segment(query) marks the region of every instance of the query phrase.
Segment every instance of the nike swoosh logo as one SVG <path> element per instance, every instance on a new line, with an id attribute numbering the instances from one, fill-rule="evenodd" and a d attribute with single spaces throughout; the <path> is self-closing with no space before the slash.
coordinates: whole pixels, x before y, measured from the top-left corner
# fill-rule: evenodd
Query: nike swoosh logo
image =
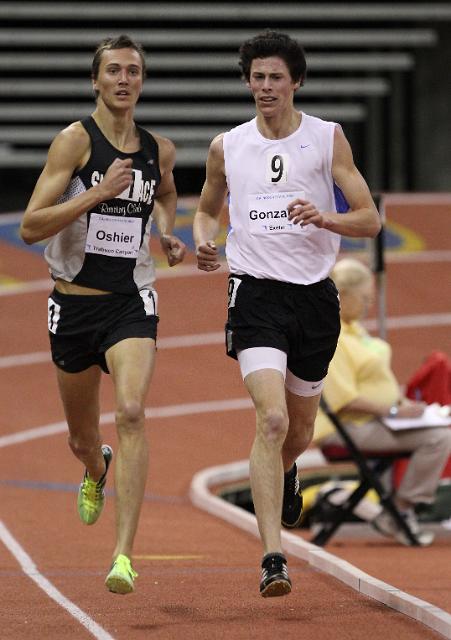
<path id="1" fill-rule="evenodd" d="M 301 150 L 302 149 L 306 148 L 310 146 L 310 144 L 306 145 L 300 145 Z"/>
<path id="2" fill-rule="evenodd" d="M 310 388 L 315 389 L 316 389 L 321 386 L 322 382 L 319 383 L 315 385 L 311 385 L 313 386 Z"/>

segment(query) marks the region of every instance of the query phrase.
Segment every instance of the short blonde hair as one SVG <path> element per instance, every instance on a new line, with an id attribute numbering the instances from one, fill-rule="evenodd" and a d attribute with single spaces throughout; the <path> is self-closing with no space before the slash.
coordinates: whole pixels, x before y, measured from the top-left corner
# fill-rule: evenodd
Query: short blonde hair
<path id="1" fill-rule="evenodd" d="M 372 279 L 372 273 L 370 269 L 361 262 L 353 258 L 343 258 L 337 262 L 331 273 L 331 276 L 339 292 L 347 291 L 363 283 L 365 283 Z"/>

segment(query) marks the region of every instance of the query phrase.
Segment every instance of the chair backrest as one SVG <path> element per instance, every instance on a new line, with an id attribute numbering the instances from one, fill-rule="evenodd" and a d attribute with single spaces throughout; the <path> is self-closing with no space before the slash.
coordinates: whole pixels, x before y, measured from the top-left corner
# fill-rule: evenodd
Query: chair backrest
<path id="1" fill-rule="evenodd" d="M 407 383 L 406 392 L 406 396 L 411 399 L 423 401 L 429 404 L 437 402 L 443 405 L 451 404 L 451 360 L 444 352 L 435 351 L 426 358 L 422 365 L 412 376 Z"/>

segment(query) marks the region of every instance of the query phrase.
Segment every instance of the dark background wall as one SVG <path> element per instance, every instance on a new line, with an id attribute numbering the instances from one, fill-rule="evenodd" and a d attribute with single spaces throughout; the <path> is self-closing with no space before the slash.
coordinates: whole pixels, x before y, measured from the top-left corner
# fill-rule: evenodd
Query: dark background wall
<path id="1" fill-rule="evenodd" d="M 310 3 L 306 2 L 230 2 L 188 3 L 183 11 L 176 2 L 129 2 L 124 12 L 122 3 L 112 1 L 107 16 L 104 3 L 0 2 L 0 212 L 24 208 L 45 160 L 45 151 L 56 132 L 82 115 L 78 110 L 92 111 L 94 107 L 89 88 L 89 65 L 96 42 L 107 35 L 130 32 L 143 42 L 149 59 L 150 72 L 142 102 L 145 111 L 139 120 L 147 127 L 172 137 L 179 153 L 175 176 L 180 195 L 200 193 L 208 144 L 213 135 L 253 116 L 252 101 L 242 87 L 236 62 L 240 31 L 253 35 L 270 26 L 297 36 L 305 46 L 309 68 L 307 83 L 299 93 L 296 104 L 310 113 L 341 122 L 353 146 L 356 162 L 374 191 L 449 191 L 451 171 L 451 3 L 387 2 Z M 385 58 L 398 55 L 411 62 L 399 69 L 384 63 Z M 369 31 L 379 37 L 378 44 L 363 35 Z M 192 55 L 198 59 L 191 65 L 185 63 Z M 354 43 L 350 30 L 361 39 Z M 169 115 L 180 106 L 178 117 Z M 56 63 L 67 57 L 67 66 Z M 226 34 L 222 41 L 214 33 Z M 400 33 L 399 40 L 387 38 Z M 373 62 L 363 63 L 368 55 Z"/>
<path id="2" fill-rule="evenodd" d="M 451 191 L 451 23 L 437 25 L 439 42 L 437 47 L 423 51 L 417 55 L 417 72 L 414 76 L 413 93 L 411 100 L 411 114 L 414 132 L 412 186 L 413 190 L 426 191 Z"/>

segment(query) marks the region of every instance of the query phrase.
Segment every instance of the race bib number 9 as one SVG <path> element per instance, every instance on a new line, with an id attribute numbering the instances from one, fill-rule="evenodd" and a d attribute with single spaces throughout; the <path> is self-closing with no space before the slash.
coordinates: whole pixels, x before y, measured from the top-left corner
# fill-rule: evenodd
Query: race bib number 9
<path id="1" fill-rule="evenodd" d="M 86 253 L 92 253 L 114 257 L 131 258 L 137 259 L 141 241 L 141 218 L 106 215 L 91 213 L 90 220 L 85 248 Z"/>
<path id="2" fill-rule="evenodd" d="M 289 156 L 286 154 L 275 154 L 272 152 L 266 155 L 266 182 L 270 184 L 281 183 L 286 183 L 288 179 Z"/>
<path id="3" fill-rule="evenodd" d="M 282 192 L 276 193 L 254 194 L 249 195 L 248 200 L 248 224 L 249 232 L 254 235 L 269 235 L 279 233 L 298 233 L 303 232 L 303 228 L 298 224 L 293 224 L 288 218 L 288 213 L 287 208 L 288 204 L 297 198 L 305 199 L 305 194 L 302 190 L 298 192 Z"/>

